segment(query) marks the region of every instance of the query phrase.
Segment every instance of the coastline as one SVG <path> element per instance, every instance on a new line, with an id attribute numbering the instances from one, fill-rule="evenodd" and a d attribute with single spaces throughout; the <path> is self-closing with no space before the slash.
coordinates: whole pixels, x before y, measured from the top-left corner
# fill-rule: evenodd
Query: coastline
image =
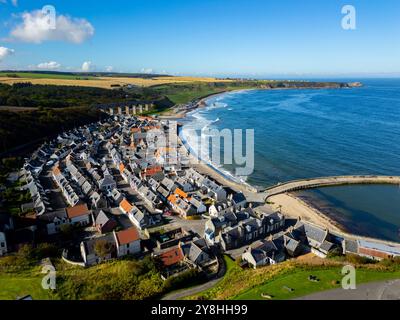
<path id="1" fill-rule="evenodd" d="M 251 193 L 257 193 L 256 189 L 250 185 L 245 183 L 240 183 L 236 181 L 232 178 L 222 172 L 217 168 L 213 165 L 206 162 L 195 154 L 187 142 L 184 138 L 180 129 L 178 129 L 178 140 L 180 145 L 184 150 L 189 159 L 190 164 L 201 173 L 206 175 L 210 177 L 215 180 L 222 185 L 226 186 L 238 192 L 242 192 L 247 195 Z"/>
<path id="2" fill-rule="evenodd" d="M 179 107 L 176 106 L 164 113 L 159 115 L 159 119 L 176 119 L 176 120 L 185 118 L 187 114 L 197 109 L 202 107 L 203 104 L 206 104 L 207 99 L 228 93 L 247 91 L 260 90 L 297 90 L 309 90 L 348 89 L 363 87 L 363 84 L 359 82 L 352 83 L 344 83 L 348 86 L 340 87 L 336 86 L 316 87 L 265 87 L 249 88 L 245 88 L 230 90 L 225 90 L 205 95 L 193 100 L 189 103 L 187 105 L 193 104 L 193 108 L 189 109 L 179 110 Z"/>
<path id="3" fill-rule="evenodd" d="M 248 88 L 248 89 L 226 90 L 219 92 L 209 94 L 198 98 L 194 100 L 190 103 L 188 104 L 193 104 L 193 107 L 189 109 L 179 110 L 179 107 L 176 106 L 172 108 L 163 114 L 159 115 L 160 120 L 161 119 L 172 120 L 177 120 L 185 118 L 187 114 L 196 110 L 203 107 L 203 104 L 206 104 L 207 99 L 228 93 L 245 91 L 256 90 L 263 90 L 265 89 L 257 88 Z"/>
<path id="4" fill-rule="evenodd" d="M 345 236 L 345 238 L 372 241 L 378 243 L 400 245 L 395 242 L 387 240 L 366 237 L 346 232 L 345 226 L 334 220 L 329 217 L 321 211 L 311 204 L 307 203 L 293 194 L 289 193 L 277 195 L 270 198 L 272 204 L 267 204 L 264 202 L 260 192 L 255 187 L 248 184 L 238 182 L 224 173 L 218 168 L 196 157 L 180 132 L 179 131 L 178 137 L 181 144 L 189 156 L 190 163 L 201 173 L 210 177 L 222 185 L 229 187 L 236 191 L 244 193 L 249 202 L 257 202 L 271 210 L 280 211 L 290 218 L 297 219 L 299 218 L 310 223 L 326 228 L 340 236 Z M 252 90 L 259 90 L 257 89 L 243 89 L 221 92 L 212 94 L 195 101 L 195 107 L 180 113 L 180 117 L 176 120 L 181 119 L 186 117 L 188 113 L 196 110 L 207 104 L 208 99 L 231 92 L 238 92 Z M 262 90 L 287 90 L 291 88 L 272 89 L 272 88 L 259 89 Z"/>
<path id="5" fill-rule="evenodd" d="M 363 240 L 381 244 L 391 245 L 399 247 L 399 243 L 397 242 L 375 238 L 368 237 L 347 232 L 341 224 L 330 218 L 322 212 L 313 206 L 307 203 L 298 197 L 290 193 L 286 193 L 270 197 L 271 206 L 275 211 L 280 211 L 287 216 L 293 219 L 300 219 L 328 229 L 339 236 L 346 237 L 347 239 L 358 240 Z"/>

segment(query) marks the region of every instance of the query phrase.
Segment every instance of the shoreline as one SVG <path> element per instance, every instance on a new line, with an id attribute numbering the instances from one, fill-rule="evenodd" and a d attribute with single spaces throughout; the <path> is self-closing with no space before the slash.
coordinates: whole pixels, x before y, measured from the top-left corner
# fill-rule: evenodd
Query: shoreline
<path id="1" fill-rule="evenodd" d="M 280 194 L 269 198 L 273 204 L 269 204 L 262 201 L 261 192 L 258 191 L 256 187 L 246 183 L 239 183 L 214 166 L 193 155 L 190 147 L 185 139 L 181 136 L 181 132 L 178 132 L 178 138 L 182 146 L 189 155 L 190 163 L 201 173 L 210 177 L 222 185 L 229 187 L 244 194 L 249 202 L 258 202 L 263 206 L 267 206 L 277 211 L 282 211 L 287 217 L 298 219 L 299 217 L 303 220 L 328 229 L 337 234 L 353 240 L 366 240 L 384 244 L 399 245 L 399 243 L 388 240 L 367 237 L 347 232 L 345 226 L 332 219 L 317 208 L 291 193 Z M 189 110 L 183 110 L 180 115 L 181 119 L 186 117 L 188 113 L 196 110 L 206 103 L 208 99 L 231 92 L 237 92 L 255 90 L 287 90 L 295 88 L 253 88 L 249 89 L 241 89 L 211 94 L 201 98 L 196 102 L 195 107 Z M 323 89 L 330 89 L 328 88 L 320 88 Z"/>
<path id="2" fill-rule="evenodd" d="M 228 187 L 236 191 L 242 192 L 245 194 L 253 193 L 257 193 L 257 190 L 252 186 L 248 184 L 244 183 L 240 183 L 236 181 L 232 178 L 222 172 L 217 168 L 213 165 L 206 162 L 201 158 L 196 155 L 192 150 L 188 143 L 181 134 L 182 132 L 178 128 L 178 139 L 180 146 L 184 149 L 188 156 L 190 165 L 194 167 L 199 173 L 204 174 L 208 176 L 216 181 L 220 184 Z"/>
<path id="3" fill-rule="evenodd" d="M 399 246 L 400 243 L 394 241 L 364 236 L 347 232 L 344 226 L 329 217 L 315 207 L 296 196 L 290 193 L 286 193 L 273 196 L 270 197 L 270 201 L 274 203 L 270 205 L 277 211 L 281 210 L 283 214 L 291 218 L 296 219 L 300 218 L 300 219 L 325 228 L 338 235 L 353 240 L 363 240 L 382 244 L 386 244 L 395 246 Z"/>
<path id="4" fill-rule="evenodd" d="M 230 90 L 226 90 L 205 95 L 195 99 L 185 105 L 193 104 L 195 106 L 190 109 L 180 110 L 175 106 L 163 114 L 158 115 L 160 119 L 176 120 L 185 118 L 187 114 L 198 109 L 202 107 L 201 104 L 205 103 L 207 99 L 228 93 L 247 91 L 260 90 L 264 91 L 287 90 L 319 90 L 346 89 L 350 89 L 359 87 L 363 86 L 352 86 L 347 83 L 350 86 L 346 87 L 337 87 L 333 86 L 319 87 L 280 87 L 272 88 L 268 87 L 250 88 L 245 88 Z"/>

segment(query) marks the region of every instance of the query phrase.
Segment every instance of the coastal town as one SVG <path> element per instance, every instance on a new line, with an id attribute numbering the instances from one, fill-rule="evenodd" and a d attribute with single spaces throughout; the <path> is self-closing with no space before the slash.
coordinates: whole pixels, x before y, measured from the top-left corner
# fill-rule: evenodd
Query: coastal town
<path id="1" fill-rule="evenodd" d="M 175 121 L 154 116 L 142 116 L 129 107 L 118 107 L 117 111 L 107 109 L 108 115 L 104 120 L 61 133 L 55 138 L 42 144 L 25 162 L 20 170 L 9 175 L 9 179 L 18 184 L 20 190 L 29 192 L 30 200 L 20 206 L 25 215 L 17 218 L 10 214 L 1 214 L 0 229 L 0 256 L 13 254 L 25 245 L 35 246 L 41 243 L 54 243 L 62 250 L 62 261 L 84 268 L 129 256 L 139 260 L 149 256 L 157 261 L 162 279 L 166 280 L 193 269 L 204 274 L 210 280 L 217 277 L 224 269 L 223 254 L 239 262 L 241 267 L 257 268 L 263 266 L 272 265 L 310 253 L 322 258 L 332 255 L 350 253 L 374 259 L 383 259 L 400 255 L 399 247 L 360 238 L 348 237 L 322 226 L 305 220 L 295 214 L 288 216 L 264 201 L 255 201 L 250 192 L 213 174 L 206 165 L 193 163 L 190 154 L 179 136 Z M 152 106 L 140 108 L 140 114 L 144 111 Z"/>

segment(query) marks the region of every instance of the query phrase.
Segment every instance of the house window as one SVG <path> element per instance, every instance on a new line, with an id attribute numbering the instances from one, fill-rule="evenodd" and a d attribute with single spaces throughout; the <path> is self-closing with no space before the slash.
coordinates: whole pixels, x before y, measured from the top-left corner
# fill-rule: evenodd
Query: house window
<path id="1" fill-rule="evenodd" d="M 5 247 L 5 243 L 3 242 L 2 241 L 0 245 L 3 249 Z"/>
<path id="2" fill-rule="evenodd" d="M 128 248 L 129 248 L 129 243 L 125 246 Z"/>

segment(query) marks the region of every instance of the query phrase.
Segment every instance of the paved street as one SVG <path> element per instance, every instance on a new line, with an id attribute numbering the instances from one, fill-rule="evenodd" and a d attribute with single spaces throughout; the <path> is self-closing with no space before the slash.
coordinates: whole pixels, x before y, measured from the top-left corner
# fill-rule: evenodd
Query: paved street
<path id="1" fill-rule="evenodd" d="M 203 284 L 190 288 L 170 293 L 163 297 L 162 300 L 177 300 L 190 296 L 200 293 L 213 287 L 223 278 L 226 272 L 226 266 L 221 257 L 218 258 L 219 263 L 219 267 L 218 274 L 213 278 L 209 281 Z"/>
<path id="2" fill-rule="evenodd" d="M 317 293 L 302 297 L 296 300 L 400 300 L 400 280 L 390 280 L 392 281 L 387 281 L 364 284 L 357 286 L 357 290 L 350 290 L 336 289 Z"/>

